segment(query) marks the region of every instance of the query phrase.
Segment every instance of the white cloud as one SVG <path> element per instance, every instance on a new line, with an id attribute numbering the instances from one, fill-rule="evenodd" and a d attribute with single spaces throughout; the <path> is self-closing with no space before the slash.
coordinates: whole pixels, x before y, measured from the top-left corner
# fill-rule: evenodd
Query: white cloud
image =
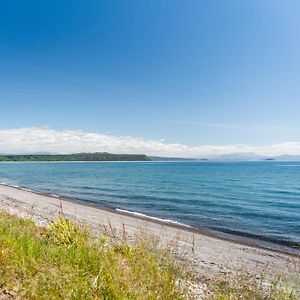
<path id="1" fill-rule="evenodd" d="M 66 130 L 60 131 L 47 128 L 34 127 L 32 128 L 4 129 L 0 130 L 0 153 L 28 153 L 41 152 L 64 153 L 93 152 L 102 152 L 104 151 L 116 153 L 143 153 L 148 155 L 167 156 L 192 157 L 206 157 L 220 154 L 253 152 L 264 155 L 296 154 L 300 154 L 300 142 L 289 142 L 264 146 L 236 145 L 222 145 L 218 146 L 212 145 L 204 145 L 193 147 L 177 143 L 170 144 L 162 140 L 149 140 L 127 136 L 119 136 L 107 135 L 99 133 L 92 133 L 79 130 Z"/>
<path id="2" fill-rule="evenodd" d="M 237 124 L 233 124 L 213 123 L 200 122 L 180 121 L 173 121 L 168 123 L 174 124 L 190 126 L 217 128 L 244 131 L 256 132 L 275 133 L 279 133 L 298 132 L 300 129 L 295 127 L 279 126 L 262 126 L 250 125 L 246 126 Z"/>

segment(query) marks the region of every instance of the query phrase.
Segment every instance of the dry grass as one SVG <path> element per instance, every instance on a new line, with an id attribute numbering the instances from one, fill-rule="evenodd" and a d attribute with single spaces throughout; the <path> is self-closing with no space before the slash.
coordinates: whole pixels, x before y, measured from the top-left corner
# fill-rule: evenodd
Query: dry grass
<path id="1" fill-rule="evenodd" d="M 262 276 L 248 274 L 243 270 L 241 270 L 236 273 L 230 275 L 225 279 L 220 279 L 216 278 L 213 282 L 210 283 L 211 291 L 211 295 L 207 299 L 220 300 L 238 300 L 242 299 L 253 300 L 295 300 L 300 299 L 299 288 L 299 280 L 295 278 L 295 282 L 288 282 L 283 278 L 279 277 L 271 280 L 267 280 Z"/>

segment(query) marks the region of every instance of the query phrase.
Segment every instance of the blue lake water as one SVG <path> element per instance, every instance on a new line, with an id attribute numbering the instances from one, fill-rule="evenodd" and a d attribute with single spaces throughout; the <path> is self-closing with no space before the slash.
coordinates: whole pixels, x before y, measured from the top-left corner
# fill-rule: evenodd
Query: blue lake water
<path id="1" fill-rule="evenodd" d="M 216 231 L 260 237 L 272 240 L 279 243 L 291 242 L 300 243 L 300 162 L 275 162 L 268 162 L 110 162 L 88 163 L 0 163 L 0 182 L 12 185 L 16 185 L 44 192 L 78 199 L 103 206 L 141 213 L 158 218 L 167 219 L 194 227 L 211 229 Z"/>

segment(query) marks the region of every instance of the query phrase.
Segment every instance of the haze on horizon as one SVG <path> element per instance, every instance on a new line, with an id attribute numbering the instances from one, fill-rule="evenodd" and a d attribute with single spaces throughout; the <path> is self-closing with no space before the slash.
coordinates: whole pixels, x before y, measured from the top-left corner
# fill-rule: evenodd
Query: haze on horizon
<path id="1" fill-rule="evenodd" d="M 1 3 L 0 18 L 0 153 L 48 152 L 63 153 L 106 151 L 117 153 L 140 153 L 163 156 L 199 157 L 240 152 L 254 152 L 261 155 L 300 154 L 300 34 L 300 1 L 259 0 L 239 1 L 163 1 L 79 1 L 12 1 Z"/>

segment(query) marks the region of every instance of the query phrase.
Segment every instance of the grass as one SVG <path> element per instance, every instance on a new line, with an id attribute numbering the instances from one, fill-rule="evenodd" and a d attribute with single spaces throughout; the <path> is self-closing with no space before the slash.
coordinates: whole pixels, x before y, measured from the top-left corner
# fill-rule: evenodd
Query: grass
<path id="1" fill-rule="evenodd" d="M 184 291 L 179 283 L 183 273 L 169 251 L 162 252 L 157 243 L 152 240 L 150 248 L 147 240 L 137 237 L 134 246 L 129 246 L 126 242 L 112 240 L 106 235 L 97 240 L 90 235 L 88 228 L 73 223 L 67 219 L 61 218 L 51 224 L 46 228 L 39 228 L 32 221 L 19 218 L 0 212 L 0 283 L 9 290 L 22 297 L 29 299 L 184 299 Z"/>
<path id="2" fill-rule="evenodd" d="M 259 277 L 251 275 L 247 275 L 246 271 L 241 271 L 236 274 L 225 280 L 218 279 L 214 281 L 212 290 L 212 294 L 211 299 L 222 300 L 237 300 L 241 299 L 250 300 L 296 300 L 300 299 L 299 288 L 300 286 L 298 285 L 293 286 L 283 278 L 277 278 L 271 281 L 263 279 L 263 277 Z"/>
<path id="3" fill-rule="evenodd" d="M 277 300 L 292 299 L 299 299 L 294 291 L 288 291 L 277 284 L 272 284 L 266 287 L 262 282 L 240 274 L 226 281 L 217 278 L 208 284 L 209 292 L 204 294 L 199 298 L 190 288 L 188 282 L 195 283 L 185 260 L 176 259 L 172 251 L 172 247 L 161 247 L 158 239 L 145 233 L 141 232 L 136 236 L 133 243 L 127 243 L 125 226 L 122 231 L 122 236 L 118 239 L 114 230 L 110 224 L 102 229 L 103 233 L 98 239 L 92 236 L 89 229 L 86 225 L 74 223 L 67 219 L 62 217 L 51 223 L 46 227 L 39 227 L 32 221 L 0 212 L 0 288 L 4 287 L 14 295 L 28 299 L 160 299 L 204 299 L 227 300 L 249 299 L 254 300 L 273 299 Z"/>

